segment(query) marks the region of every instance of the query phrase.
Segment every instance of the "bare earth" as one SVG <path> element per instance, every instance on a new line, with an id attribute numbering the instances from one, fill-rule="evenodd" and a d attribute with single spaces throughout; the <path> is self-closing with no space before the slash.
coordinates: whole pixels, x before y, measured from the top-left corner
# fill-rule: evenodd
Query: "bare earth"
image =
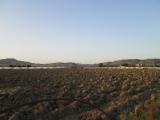
<path id="1" fill-rule="evenodd" d="M 34 70 L 30 69 L 26 70 L 0 70 L 0 120 L 148 120 L 160 120 L 160 70 L 156 69 L 68 69 L 63 68 L 59 69 L 40 69 Z"/>

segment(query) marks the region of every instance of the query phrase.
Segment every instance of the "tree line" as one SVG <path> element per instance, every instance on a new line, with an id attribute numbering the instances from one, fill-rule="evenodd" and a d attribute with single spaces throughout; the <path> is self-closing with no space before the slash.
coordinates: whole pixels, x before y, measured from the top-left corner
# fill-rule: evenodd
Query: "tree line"
<path id="1" fill-rule="evenodd" d="M 99 62 L 98 67 L 121 67 L 119 66 L 128 67 L 160 67 L 160 64 L 149 64 L 151 65 L 145 64 L 131 64 L 125 63 L 118 65 L 105 65 L 104 63 L 100 63 Z"/>
<path id="2" fill-rule="evenodd" d="M 28 64 L 29 65 L 9 65 L 9 67 L 32 67 L 32 66 Z"/>

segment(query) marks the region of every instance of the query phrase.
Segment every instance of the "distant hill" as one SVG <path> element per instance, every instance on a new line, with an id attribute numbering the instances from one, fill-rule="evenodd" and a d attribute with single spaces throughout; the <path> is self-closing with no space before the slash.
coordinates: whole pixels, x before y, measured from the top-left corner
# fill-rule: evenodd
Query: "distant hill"
<path id="1" fill-rule="evenodd" d="M 28 65 L 32 65 L 33 63 L 28 62 L 24 61 L 20 61 L 13 58 L 10 58 L 6 59 L 1 59 L 0 62 L 0 66 L 7 66 L 14 65 L 19 66 Z"/>
<path id="2" fill-rule="evenodd" d="M 82 64 L 70 62 L 65 63 L 61 62 L 59 62 L 55 63 L 43 64 L 33 64 L 32 66 L 38 67 L 36 66 L 41 67 L 64 67 L 68 68 L 81 67 L 95 67 L 98 65 L 94 64 Z"/>
<path id="3" fill-rule="evenodd" d="M 13 58 L 8 58 L 10 59 L 1 59 L 0 61 L 0 65 L 1 67 L 16 66 L 25 66 L 29 65 L 35 67 L 68 67 L 66 68 L 71 67 L 88 67 L 97 66 L 93 64 L 94 65 L 90 64 L 82 64 L 69 62 L 65 63 L 61 62 L 54 63 L 42 64 L 34 63 L 23 61 L 17 60 Z"/>
<path id="4" fill-rule="evenodd" d="M 112 67 L 113 66 L 117 67 L 118 66 L 122 66 L 137 67 L 160 67 L 160 59 L 147 59 L 143 60 L 137 59 L 127 59 L 125 60 L 119 60 L 111 62 L 106 62 L 102 64 L 105 66 Z"/>
<path id="5" fill-rule="evenodd" d="M 43 64 L 33 64 L 33 66 L 38 67 L 36 66 L 41 67 L 77 67 L 78 65 L 78 64 L 70 62 L 66 63 L 58 62 L 59 63 L 55 63 Z"/>
<path id="6" fill-rule="evenodd" d="M 13 58 L 8 58 L 10 59 L 1 59 L 0 62 L 0 67 L 17 66 L 27 66 L 29 65 L 35 67 L 68 67 L 66 68 L 75 67 L 96 67 L 99 65 L 97 64 L 82 64 L 70 62 L 65 63 L 61 62 L 54 63 L 42 64 L 34 63 L 23 61 L 17 60 Z M 107 62 L 101 63 L 104 65 L 102 66 L 111 67 L 127 66 L 129 67 L 160 67 L 160 59 L 147 59 L 143 60 L 137 59 L 126 59 L 124 60 L 118 60 L 111 62 Z"/>

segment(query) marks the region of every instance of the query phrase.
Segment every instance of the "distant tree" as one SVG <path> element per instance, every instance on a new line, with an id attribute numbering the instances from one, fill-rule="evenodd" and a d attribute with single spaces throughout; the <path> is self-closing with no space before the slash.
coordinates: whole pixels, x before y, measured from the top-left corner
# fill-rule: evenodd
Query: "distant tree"
<path id="1" fill-rule="evenodd" d="M 99 66 L 100 67 L 104 67 L 103 63 L 99 63 L 98 67 Z"/>
<path id="2" fill-rule="evenodd" d="M 13 67 L 13 65 L 9 65 L 9 67 Z"/>
<path id="3" fill-rule="evenodd" d="M 128 66 L 132 67 L 136 67 L 136 65 L 134 64 L 132 64 Z"/>
<path id="4" fill-rule="evenodd" d="M 128 67 L 130 65 L 127 63 L 123 63 L 122 66 Z"/>
<path id="5" fill-rule="evenodd" d="M 31 67 L 31 65 L 27 65 L 27 67 Z"/>
<path id="6" fill-rule="evenodd" d="M 9 67 L 16 67 L 16 65 L 9 65 Z"/>
<path id="7" fill-rule="evenodd" d="M 160 64 L 156 64 L 155 67 L 160 67 Z"/>

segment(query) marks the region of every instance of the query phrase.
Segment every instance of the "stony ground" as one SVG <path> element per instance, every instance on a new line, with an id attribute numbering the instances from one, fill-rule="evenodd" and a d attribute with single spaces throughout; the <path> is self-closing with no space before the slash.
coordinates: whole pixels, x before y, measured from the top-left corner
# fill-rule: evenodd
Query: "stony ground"
<path id="1" fill-rule="evenodd" d="M 0 70 L 0 120 L 119 120 L 160 120 L 160 70 L 144 69 L 126 69 L 122 70 L 110 69 L 57 69 L 53 70 Z"/>

